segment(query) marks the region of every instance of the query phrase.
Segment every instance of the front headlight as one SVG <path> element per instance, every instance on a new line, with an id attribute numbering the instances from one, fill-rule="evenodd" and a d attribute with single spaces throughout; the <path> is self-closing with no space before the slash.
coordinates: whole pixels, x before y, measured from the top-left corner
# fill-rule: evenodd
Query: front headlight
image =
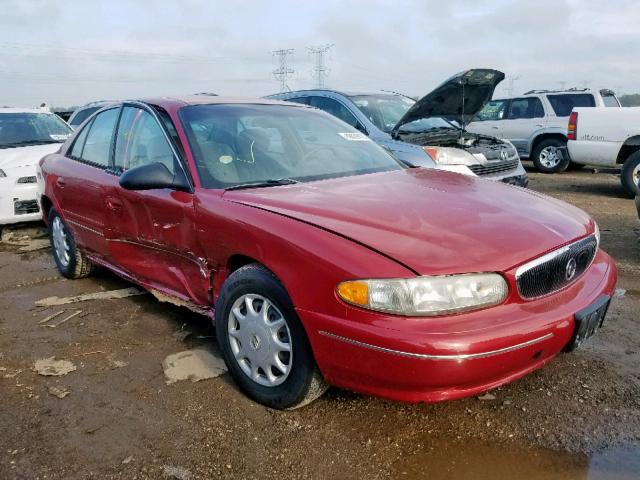
<path id="1" fill-rule="evenodd" d="M 6 173 L 1 169 L 0 170 L 0 178 L 7 177 Z"/>
<path id="2" fill-rule="evenodd" d="M 423 148 L 426 153 L 430 155 L 437 164 L 446 165 L 468 165 L 477 163 L 473 155 L 466 151 L 459 148 L 443 147 L 425 146 Z"/>
<path id="3" fill-rule="evenodd" d="M 447 276 L 424 276 L 407 279 L 369 279 L 346 281 L 339 284 L 336 290 L 339 297 L 346 302 L 366 309 L 408 316 L 430 316 L 443 315 L 478 309 L 501 303 L 507 297 L 508 287 L 504 277 L 495 273 L 473 273 Z"/>

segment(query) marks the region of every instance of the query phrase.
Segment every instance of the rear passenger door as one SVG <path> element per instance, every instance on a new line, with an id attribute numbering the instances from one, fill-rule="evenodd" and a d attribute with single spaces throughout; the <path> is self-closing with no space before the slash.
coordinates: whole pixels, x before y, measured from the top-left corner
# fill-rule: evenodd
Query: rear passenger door
<path id="1" fill-rule="evenodd" d="M 189 192 L 164 189 L 141 191 L 126 190 L 118 185 L 108 195 L 107 199 L 113 231 L 110 240 L 110 252 L 117 265 L 141 280 L 167 293 L 203 304 L 207 302 L 209 282 L 196 240 L 193 194 Z M 184 165 L 170 138 L 161 124 L 158 114 L 145 106 L 124 104 L 116 134 L 114 156 L 114 170 L 119 173 L 141 166 L 161 162 L 173 173 Z"/>
<path id="2" fill-rule="evenodd" d="M 70 148 L 57 164 L 57 177 L 54 183 L 54 196 L 60 207 L 64 219 L 73 232 L 75 240 L 89 252 L 100 257 L 108 257 L 107 239 L 109 226 L 107 220 L 104 200 L 106 193 L 117 185 L 117 178 L 108 172 L 114 131 L 120 109 L 116 107 L 100 113 L 79 132 Z"/>
<path id="3" fill-rule="evenodd" d="M 542 103 L 538 97 L 511 98 L 509 107 L 507 111 L 506 120 L 502 122 L 501 138 L 510 140 L 514 145 L 520 155 L 524 155 L 528 154 L 527 149 L 529 144 L 529 140 L 534 133 L 546 126 L 546 122 Z"/>

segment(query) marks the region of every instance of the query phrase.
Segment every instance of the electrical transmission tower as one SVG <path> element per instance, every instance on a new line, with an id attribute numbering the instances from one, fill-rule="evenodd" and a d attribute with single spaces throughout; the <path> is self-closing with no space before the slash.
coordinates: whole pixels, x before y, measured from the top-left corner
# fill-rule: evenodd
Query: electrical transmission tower
<path id="1" fill-rule="evenodd" d="M 293 55 L 295 49 L 280 49 L 272 52 L 274 56 L 279 57 L 279 68 L 278 68 L 272 72 L 274 76 L 280 83 L 280 92 L 284 92 L 291 89 L 289 89 L 287 80 L 293 75 L 294 71 L 293 69 L 288 67 L 287 61 L 287 57 Z"/>
<path id="2" fill-rule="evenodd" d="M 313 75 L 316 81 L 316 88 L 321 89 L 325 87 L 325 79 L 328 75 L 328 70 L 325 64 L 325 55 L 333 46 L 333 44 L 329 44 L 325 45 L 306 47 L 313 56 L 314 56 L 314 60 L 315 66 L 314 65 Z"/>
<path id="3" fill-rule="evenodd" d="M 521 78 L 520 75 L 516 75 L 518 76 L 513 76 L 507 77 L 508 81 L 508 86 L 507 90 L 508 98 L 512 98 L 513 96 L 514 87 L 515 81 L 519 80 Z"/>

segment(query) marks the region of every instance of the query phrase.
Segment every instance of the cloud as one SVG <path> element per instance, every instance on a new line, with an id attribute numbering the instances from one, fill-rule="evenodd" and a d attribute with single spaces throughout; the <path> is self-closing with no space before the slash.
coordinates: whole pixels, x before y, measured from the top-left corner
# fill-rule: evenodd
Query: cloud
<path id="1" fill-rule="evenodd" d="M 534 88 L 558 88 L 562 81 L 569 85 L 612 88 L 634 93 L 640 79 L 640 66 L 634 59 L 639 39 L 640 2 L 623 0 L 610 2 L 591 0 L 491 1 L 327 1 L 320 3 L 285 1 L 252 1 L 216 2 L 197 0 L 167 3 L 150 0 L 119 0 L 88 2 L 77 0 L 4 0 L 0 18 L 0 104 L 33 105 L 43 102 L 60 105 L 78 104 L 102 98 L 124 98 L 205 91 L 252 96 L 276 92 L 279 84 L 272 74 L 277 65 L 270 51 L 280 48 L 295 48 L 290 64 L 296 71 L 289 83 L 292 88 L 312 88 L 312 60 L 306 49 L 309 45 L 334 44 L 327 57 L 329 72 L 326 84 L 335 88 L 367 90 L 399 90 L 412 95 L 424 94 L 452 74 L 471 67 L 491 67 L 520 78 L 514 84 L 515 93 Z"/>

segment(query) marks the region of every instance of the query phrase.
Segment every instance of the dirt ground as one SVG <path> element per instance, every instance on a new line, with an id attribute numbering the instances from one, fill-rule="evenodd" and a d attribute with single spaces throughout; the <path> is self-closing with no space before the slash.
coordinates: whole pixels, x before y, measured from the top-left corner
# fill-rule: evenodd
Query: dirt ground
<path id="1" fill-rule="evenodd" d="M 640 226 L 632 200 L 625 197 L 615 175 L 582 171 L 554 175 L 531 174 L 531 188 L 575 204 L 593 215 L 601 227 L 603 248 L 613 256 L 619 267 L 618 294 L 614 300 L 604 329 L 580 351 L 561 355 L 546 367 L 514 383 L 492 391 L 493 399 L 472 398 L 433 405 L 405 405 L 334 389 L 309 406 L 289 413 L 270 410 L 248 400 L 225 374 L 200 382 L 180 381 L 167 385 L 161 362 L 169 355 L 199 347 L 215 352 L 213 330 L 206 318 L 158 301 L 148 294 L 110 300 L 95 300 L 50 307 L 36 306 L 35 301 L 52 296 L 65 297 L 132 286 L 104 270 L 88 280 L 67 281 L 58 275 L 48 248 L 25 253 L 14 245 L 0 245 L 0 479 L 168 478 L 187 479 L 228 478 L 425 478 L 636 479 L 640 477 Z M 35 361 L 52 357 L 71 362 L 76 369 L 63 376 L 40 376 L 34 369 Z M 58 317 L 40 324 L 48 316 L 64 310 Z"/>

